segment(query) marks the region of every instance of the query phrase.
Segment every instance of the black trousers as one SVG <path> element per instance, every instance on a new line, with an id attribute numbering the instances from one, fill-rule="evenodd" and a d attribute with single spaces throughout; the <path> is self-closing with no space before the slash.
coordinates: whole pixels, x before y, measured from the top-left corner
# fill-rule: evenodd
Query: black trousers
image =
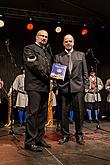
<path id="1" fill-rule="evenodd" d="M 81 92 L 77 93 L 63 94 L 62 95 L 62 134 L 65 135 L 69 136 L 70 135 L 69 130 L 69 115 L 70 107 L 71 103 L 72 103 L 74 111 L 75 123 L 75 127 L 76 135 L 80 135 L 84 134 L 82 132 L 83 121 L 84 117 L 84 96 L 83 92 Z"/>
<path id="2" fill-rule="evenodd" d="M 26 132 L 25 143 L 28 144 L 36 144 L 34 143 L 39 142 L 43 140 L 45 132 L 45 124 L 47 120 L 48 104 L 48 93 L 44 92 L 30 91 L 26 92 L 28 93 L 28 100 L 29 98 L 28 107 L 26 113 Z"/>

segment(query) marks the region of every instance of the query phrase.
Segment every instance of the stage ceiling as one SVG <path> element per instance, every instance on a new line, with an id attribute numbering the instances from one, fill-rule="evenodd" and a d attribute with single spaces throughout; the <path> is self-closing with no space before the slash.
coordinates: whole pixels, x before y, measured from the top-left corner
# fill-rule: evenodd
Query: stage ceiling
<path id="1" fill-rule="evenodd" d="M 91 21 L 91 19 L 99 21 L 103 21 L 109 23 L 110 21 L 110 0 L 91 0 L 93 1 L 85 0 L 43 0 L 32 0 L 28 1 L 14 0 L 8 0 L 6 1 L 0 2 L 0 9 L 5 9 L 7 17 L 13 17 L 17 16 L 20 17 L 24 16 L 25 12 L 25 11 L 32 12 L 33 15 L 37 14 L 39 17 L 40 18 L 44 17 L 45 19 L 49 18 L 51 19 L 59 16 L 59 17 L 63 18 L 65 22 L 72 21 L 70 22 L 77 23 L 84 19 L 84 20 Z"/>

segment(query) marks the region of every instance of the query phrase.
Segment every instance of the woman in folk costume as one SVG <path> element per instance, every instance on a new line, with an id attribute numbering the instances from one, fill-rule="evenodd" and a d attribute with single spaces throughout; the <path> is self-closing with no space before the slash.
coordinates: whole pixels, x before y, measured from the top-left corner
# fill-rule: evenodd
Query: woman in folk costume
<path id="1" fill-rule="evenodd" d="M 92 119 L 92 112 L 94 109 L 95 115 L 95 120 L 98 121 L 99 109 L 100 105 L 99 107 L 99 103 L 101 102 L 101 96 L 99 92 L 99 91 L 103 89 L 103 84 L 102 80 L 98 77 L 96 77 L 96 74 L 94 68 L 91 68 L 91 70 L 89 78 L 90 86 L 89 84 L 89 89 L 85 95 L 86 109 L 88 117 L 88 122 L 91 123 Z"/>
<path id="2" fill-rule="evenodd" d="M 19 117 L 20 125 L 20 126 L 25 125 L 26 121 L 26 115 L 25 117 L 26 108 L 28 105 L 28 96 L 25 90 L 24 91 L 24 86 L 25 72 L 24 68 L 21 68 L 21 70 L 22 74 L 18 75 L 15 79 L 13 83 L 13 85 L 10 89 L 10 93 L 12 93 L 12 88 L 14 93 L 15 92 L 17 93 L 17 97 L 15 101 L 15 107 L 17 108 Z"/>

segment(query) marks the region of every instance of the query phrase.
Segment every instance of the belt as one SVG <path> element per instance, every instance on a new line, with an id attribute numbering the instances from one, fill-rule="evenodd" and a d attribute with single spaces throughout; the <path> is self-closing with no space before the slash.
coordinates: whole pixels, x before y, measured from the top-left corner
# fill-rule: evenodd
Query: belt
<path id="1" fill-rule="evenodd" d="M 18 92 L 24 94 L 28 94 L 24 91 L 19 91 L 18 89 Z"/>
<path id="2" fill-rule="evenodd" d="M 95 93 L 93 92 L 87 92 L 93 94 Z M 96 95 L 98 92 L 95 92 Z"/>

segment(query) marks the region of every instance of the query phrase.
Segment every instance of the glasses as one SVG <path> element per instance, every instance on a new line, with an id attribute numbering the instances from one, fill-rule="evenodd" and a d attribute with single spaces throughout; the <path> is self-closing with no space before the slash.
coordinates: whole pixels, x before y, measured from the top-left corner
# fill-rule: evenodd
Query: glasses
<path id="1" fill-rule="evenodd" d="M 48 38 L 48 36 L 44 35 L 37 35 L 43 37 Z"/>

